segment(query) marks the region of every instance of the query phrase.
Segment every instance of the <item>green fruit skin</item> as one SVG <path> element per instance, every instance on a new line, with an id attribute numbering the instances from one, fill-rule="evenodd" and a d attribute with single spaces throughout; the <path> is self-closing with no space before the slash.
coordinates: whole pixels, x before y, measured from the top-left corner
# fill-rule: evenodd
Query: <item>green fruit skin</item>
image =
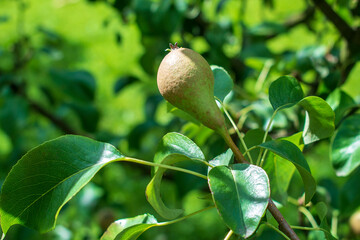
<path id="1" fill-rule="evenodd" d="M 226 130 L 224 118 L 215 101 L 214 96 L 214 77 L 211 68 L 205 59 L 199 54 L 191 49 L 183 48 L 176 49 L 173 49 L 162 61 L 158 69 L 157 82 L 159 90 L 163 97 L 174 106 L 188 113 L 206 126 L 218 132 L 222 132 Z"/>

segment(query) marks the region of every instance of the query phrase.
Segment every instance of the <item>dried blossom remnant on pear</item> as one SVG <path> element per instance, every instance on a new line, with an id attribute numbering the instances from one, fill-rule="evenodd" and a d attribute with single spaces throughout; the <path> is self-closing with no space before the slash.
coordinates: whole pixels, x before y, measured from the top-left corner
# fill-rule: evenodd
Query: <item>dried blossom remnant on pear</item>
<path id="1" fill-rule="evenodd" d="M 175 45 L 170 44 L 171 50 L 162 61 L 159 67 L 157 77 L 157 82 L 159 90 L 163 97 L 174 106 L 188 113 L 198 120 L 206 126 L 218 132 L 226 131 L 225 122 L 224 118 L 215 101 L 214 96 L 214 77 L 211 69 L 207 61 L 198 53 L 188 48 L 179 48 L 176 43 Z"/>

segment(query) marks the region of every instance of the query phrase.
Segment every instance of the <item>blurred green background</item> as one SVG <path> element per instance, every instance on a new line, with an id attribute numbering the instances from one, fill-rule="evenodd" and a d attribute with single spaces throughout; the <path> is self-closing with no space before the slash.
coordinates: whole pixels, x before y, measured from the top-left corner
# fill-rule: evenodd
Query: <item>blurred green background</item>
<path id="1" fill-rule="evenodd" d="M 232 115 L 244 132 L 254 128 L 264 128 L 271 117 L 272 110 L 267 98 L 267 90 L 271 82 L 282 75 L 293 75 L 300 81 L 307 95 L 317 95 L 325 99 L 332 93 L 340 91 L 356 103 L 360 100 L 359 66 L 356 40 L 350 43 L 312 1 L 298 0 L 123 0 L 1 0 L 0 5 L 0 186 L 13 165 L 30 149 L 46 141 L 65 134 L 79 134 L 116 145 L 125 155 L 151 161 L 162 136 L 171 131 L 180 132 L 193 139 L 210 159 L 226 150 L 225 144 L 210 130 L 187 121 L 168 112 L 166 103 L 158 92 L 156 84 L 156 72 L 170 42 L 178 42 L 180 46 L 191 48 L 204 56 L 209 63 L 224 67 L 234 79 L 235 88 L 225 101 Z M 145 199 L 144 190 L 151 177 L 150 168 L 121 163 L 106 167 L 72 200 L 61 210 L 55 231 L 44 234 L 19 226 L 12 228 L 6 239 L 98 239 L 112 221 L 149 212 L 157 216 Z M 215 209 L 185 221 L 171 226 L 149 230 L 141 239 L 222 239 L 227 232 Z M 326 193 L 328 203 L 334 209 L 339 209 L 342 187 L 353 179 L 355 174 L 345 178 L 336 177 L 329 160 L 329 140 L 324 140 L 305 149 L 306 156 L 316 180 Z M 163 197 L 170 206 L 183 207 L 188 214 L 207 205 L 207 184 L 185 175 L 169 173 L 162 185 Z M 303 129 L 304 113 L 298 109 L 290 109 L 277 115 L 271 134 L 275 137 L 288 136 Z M 341 0 L 326 1 L 346 23 L 355 29 L 360 23 L 359 1 Z M 355 237 L 350 231 L 347 222 L 350 215 L 359 205 L 353 203 L 338 220 L 343 239 Z M 296 174 L 290 185 L 289 195 L 296 199 L 301 196 L 301 180 Z M 255 237 L 261 239 L 281 239 L 280 235 L 263 226 Z M 298 224 L 298 212 L 290 207 L 284 213 L 291 223 Z M 306 233 L 300 233 L 302 238 L 312 238 Z"/>

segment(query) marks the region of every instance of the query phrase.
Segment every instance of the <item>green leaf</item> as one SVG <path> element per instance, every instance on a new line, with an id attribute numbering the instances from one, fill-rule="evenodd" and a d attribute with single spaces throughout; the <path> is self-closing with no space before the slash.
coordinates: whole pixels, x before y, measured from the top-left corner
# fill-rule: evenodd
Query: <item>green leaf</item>
<path id="1" fill-rule="evenodd" d="M 331 231 L 329 226 L 327 222 L 326 216 L 328 211 L 327 205 L 323 202 L 319 202 L 315 207 L 320 220 L 321 221 L 320 226 L 320 227 L 323 232 L 323 236 L 328 240 L 334 240 L 337 239 L 333 237 L 330 231 Z"/>
<path id="2" fill-rule="evenodd" d="M 350 117 L 343 121 L 335 135 L 331 147 L 331 158 L 332 164 L 338 176 L 347 176 L 357 168 L 360 164 L 360 118 L 360 114 L 357 114 Z"/>
<path id="3" fill-rule="evenodd" d="M 243 139 L 248 149 L 249 149 L 254 146 L 260 145 L 262 143 L 265 133 L 265 131 L 261 129 L 252 129 L 248 131 L 247 131 Z M 250 154 L 254 162 L 257 159 L 260 152 L 260 148 L 257 148 L 250 151 Z M 239 147 L 241 152 L 245 153 L 245 150 L 242 144 L 240 144 Z M 270 136 L 268 135 L 266 139 L 266 141 L 270 141 L 272 140 Z M 247 154 L 244 155 L 247 160 L 250 161 Z"/>
<path id="4" fill-rule="evenodd" d="M 360 168 L 357 168 L 349 177 L 349 178 L 345 183 L 341 189 L 340 194 L 340 212 L 345 215 L 351 214 L 353 212 L 357 209 L 358 209 L 360 200 Z"/>
<path id="5" fill-rule="evenodd" d="M 55 225 L 56 219 L 61 208 L 77 193 L 83 188 L 102 167 L 113 161 L 123 158 L 124 156 L 111 145 L 95 141 L 85 137 L 68 135 L 47 142 L 31 150 L 22 157 L 9 173 L 2 187 L 0 202 L 0 213 L 2 230 L 6 233 L 12 225 L 19 224 L 44 232 L 51 230 Z"/>
<path id="6" fill-rule="evenodd" d="M 210 164 L 215 167 L 216 166 L 228 166 L 233 160 L 233 153 L 231 149 L 228 149 L 227 151 L 217 156 L 213 159 L 209 161 Z M 210 172 L 210 167 L 209 170 Z"/>
<path id="7" fill-rule="evenodd" d="M 267 173 L 270 180 L 271 190 L 271 197 L 275 200 L 284 204 L 287 202 L 287 192 L 290 182 L 295 171 L 295 167 L 292 163 L 276 154 L 270 153 L 264 164 L 263 168 Z M 281 139 L 289 141 L 296 145 L 301 151 L 304 147 L 302 139 L 302 131 L 291 136 Z"/>
<path id="8" fill-rule="evenodd" d="M 298 103 L 303 97 L 303 92 L 301 87 L 297 80 L 293 77 L 289 76 L 283 76 L 272 82 L 269 88 L 269 99 L 272 106 L 274 110 L 278 110 L 291 107 Z"/>
<path id="9" fill-rule="evenodd" d="M 218 98 L 223 102 L 226 96 L 230 93 L 234 86 L 233 80 L 232 80 L 230 76 L 224 68 L 215 65 L 211 65 L 211 68 L 214 75 L 214 95 Z"/>
<path id="10" fill-rule="evenodd" d="M 344 115 L 347 110 L 356 105 L 355 101 L 348 94 L 343 91 L 339 89 L 337 89 L 331 93 L 327 98 L 326 101 L 330 106 L 333 110 L 335 114 L 335 125 L 337 125 L 340 121 Z"/>
<path id="11" fill-rule="evenodd" d="M 196 160 L 203 160 L 204 162 L 205 157 L 200 149 L 195 143 L 185 136 L 181 134 L 177 133 L 169 133 L 164 136 L 159 145 L 156 153 L 154 158 L 154 162 L 163 164 L 170 165 L 183 161 Z M 157 212 L 159 214 L 163 217 L 167 219 L 173 219 L 177 217 L 184 212 L 180 209 L 171 209 L 165 206 L 165 205 L 161 198 L 160 189 L 162 177 L 166 169 L 160 168 L 161 169 L 156 168 L 155 173 L 152 179 L 148 185 L 146 189 L 146 195 L 148 201 Z"/>
<path id="12" fill-rule="evenodd" d="M 328 211 L 327 206 L 324 202 L 320 202 L 316 204 L 316 210 L 318 215 L 320 219 L 320 221 L 323 221 L 326 216 L 326 215 Z"/>
<path id="13" fill-rule="evenodd" d="M 93 101 L 95 97 L 96 81 L 92 74 L 86 71 L 58 71 L 52 70 L 50 74 L 55 85 L 53 89 L 57 94 L 64 94 L 68 97 L 72 98 L 72 99 L 83 103 L 87 103 Z"/>
<path id="14" fill-rule="evenodd" d="M 272 140 L 274 141 L 265 142 L 259 146 L 263 148 L 268 149 L 277 155 L 293 163 L 299 172 L 301 176 L 302 180 L 304 184 L 305 194 L 305 203 L 309 202 L 315 193 L 316 189 L 316 182 L 311 174 L 310 169 L 302 153 L 298 147 L 294 144 L 286 140 Z"/>
<path id="15" fill-rule="evenodd" d="M 101 238 L 101 240 L 112 240 L 116 239 L 121 240 L 134 240 L 138 238 L 141 234 L 150 228 L 156 226 L 158 222 L 154 216 L 150 214 L 144 214 L 131 218 L 121 219 L 116 221 L 111 224 Z"/>
<path id="16" fill-rule="evenodd" d="M 333 111 L 329 105 L 324 100 L 319 97 L 315 96 L 310 96 L 301 100 L 298 104 L 304 108 L 307 112 L 303 134 L 305 144 L 308 144 L 324 138 L 330 137 L 333 133 L 335 129 L 334 121 L 335 119 L 335 115 Z"/>
<path id="17" fill-rule="evenodd" d="M 264 170 L 254 165 L 244 164 L 235 164 L 230 167 L 224 166 L 218 166 L 210 170 L 208 177 L 209 177 L 209 186 L 212 193 L 215 204 L 223 220 L 230 229 L 242 237 L 246 238 L 252 235 L 257 228 L 266 210 L 270 193 L 269 180 Z"/>

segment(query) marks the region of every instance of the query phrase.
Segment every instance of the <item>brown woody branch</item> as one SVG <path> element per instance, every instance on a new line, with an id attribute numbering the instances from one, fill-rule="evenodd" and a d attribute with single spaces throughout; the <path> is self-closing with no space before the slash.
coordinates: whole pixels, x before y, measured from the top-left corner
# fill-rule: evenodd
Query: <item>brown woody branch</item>
<path id="1" fill-rule="evenodd" d="M 328 3 L 324 0 L 312 0 L 315 6 L 326 16 L 328 20 L 332 22 L 336 28 L 346 40 L 350 43 L 352 42 L 356 32 L 355 31 L 345 20 L 338 15 Z"/>

